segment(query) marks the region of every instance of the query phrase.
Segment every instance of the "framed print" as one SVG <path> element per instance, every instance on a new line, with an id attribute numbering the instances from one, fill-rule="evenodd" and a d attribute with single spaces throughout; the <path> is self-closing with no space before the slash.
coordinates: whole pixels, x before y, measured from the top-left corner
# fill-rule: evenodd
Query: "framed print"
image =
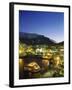
<path id="1" fill-rule="evenodd" d="M 9 86 L 12 87 L 31 86 L 38 86 L 51 85 L 70 84 L 70 6 L 60 5 L 54 5 L 42 4 L 24 3 L 18 3 L 12 2 L 9 4 L 10 12 L 10 20 L 9 24 L 10 28 L 10 35 L 9 39 L 10 45 L 10 52 L 9 72 Z"/>

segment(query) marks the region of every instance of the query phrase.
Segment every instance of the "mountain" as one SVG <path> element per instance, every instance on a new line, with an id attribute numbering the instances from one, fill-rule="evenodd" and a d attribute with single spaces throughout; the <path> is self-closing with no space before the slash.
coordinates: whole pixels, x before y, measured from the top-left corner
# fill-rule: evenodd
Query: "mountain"
<path id="1" fill-rule="evenodd" d="M 64 41 L 60 42 L 59 41 L 58 45 L 64 45 Z"/>
<path id="2" fill-rule="evenodd" d="M 34 45 L 39 44 L 43 44 L 52 45 L 57 43 L 53 40 L 47 37 L 46 37 L 43 35 L 33 33 L 29 33 L 19 32 L 19 38 L 20 42 L 22 42 L 29 45 L 31 44 Z"/>

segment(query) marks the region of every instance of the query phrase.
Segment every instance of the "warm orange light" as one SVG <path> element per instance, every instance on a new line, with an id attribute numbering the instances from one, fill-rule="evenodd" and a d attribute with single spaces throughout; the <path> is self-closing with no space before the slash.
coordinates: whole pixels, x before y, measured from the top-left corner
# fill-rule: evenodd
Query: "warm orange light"
<path id="1" fill-rule="evenodd" d="M 55 57 L 56 66 L 57 65 L 61 64 L 60 63 L 60 57 L 59 56 Z"/>
<path id="2" fill-rule="evenodd" d="M 19 59 L 19 63 L 22 64 L 23 64 L 23 60 L 21 59 Z"/>
<path id="3" fill-rule="evenodd" d="M 55 58 L 58 60 L 60 60 L 60 57 L 58 56 Z"/>

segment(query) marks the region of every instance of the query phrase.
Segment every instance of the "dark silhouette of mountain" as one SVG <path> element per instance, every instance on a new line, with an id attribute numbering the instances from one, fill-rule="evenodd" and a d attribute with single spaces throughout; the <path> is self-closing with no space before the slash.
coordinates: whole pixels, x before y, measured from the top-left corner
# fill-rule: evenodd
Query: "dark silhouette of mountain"
<path id="1" fill-rule="evenodd" d="M 64 41 L 60 42 L 59 41 L 58 45 L 64 45 Z"/>
<path id="2" fill-rule="evenodd" d="M 35 45 L 38 44 L 43 44 L 52 45 L 57 43 L 53 40 L 49 38 L 44 36 L 45 35 L 41 35 L 33 33 L 29 33 L 19 32 L 19 38 L 20 42 L 27 44 L 31 45 L 30 44 L 34 45 L 35 43 Z"/>

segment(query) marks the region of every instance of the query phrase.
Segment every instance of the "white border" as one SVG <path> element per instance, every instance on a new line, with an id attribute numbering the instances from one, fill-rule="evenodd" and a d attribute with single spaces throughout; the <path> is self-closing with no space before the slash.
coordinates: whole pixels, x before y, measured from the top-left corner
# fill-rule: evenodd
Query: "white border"
<path id="1" fill-rule="evenodd" d="M 68 20 L 68 16 L 69 18 L 68 13 L 69 12 L 68 8 L 66 8 L 60 7 L 62 8 L 58 7 L 52 7 L 54 6 L 50 7 L 36 6 L 22 5 L 14 5 L 14 86 L 17 85 L 15 86 L 24 85 L 29 85 L 42 84 L 46 84 L 50 83 L 48 84 L 55 83 L 59 83 L 68 82 L 68 77 L 69 63 L 68 58 L 69 60 L 68 52 L 69 54 L 68 50 L 68 46 L 69 48 L 68 43 L 68 37 L 69 33 L 68 32 L 69 27 L 68 24 L 69 26 L 68 22 L 69 24 Z M 48 78 L 34 79 L 27 79 L 19 80 L 19 66 L 18 62 L 19 58 L 18 59 L 19 55 L 19 52 L 18 54 L 19 51 L 18 52 L 19 41 L 19 10 L 27 10 L 40 11 L 44 11 L 59 12 L 64 12 L 64 77 L 60 78 Z"/>

